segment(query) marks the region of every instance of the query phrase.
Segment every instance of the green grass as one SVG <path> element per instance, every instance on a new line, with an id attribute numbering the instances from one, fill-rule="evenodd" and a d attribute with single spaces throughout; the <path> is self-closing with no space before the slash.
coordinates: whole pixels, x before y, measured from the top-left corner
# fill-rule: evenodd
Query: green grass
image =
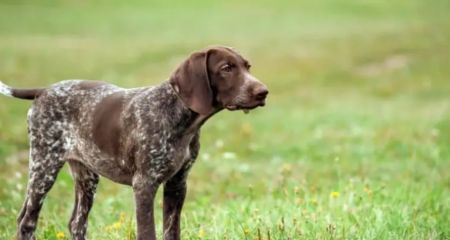
<path id="1" fill-rule="evenodd" d="M 205 124 L 202 133 L 202 150 L 188 180 L 189 190 L 182 218 L 182 233 L 185 239 L 270 239 L 310 239 L 448 239 L 450 235 L 450 19 L 448 1 L 387 1 L 330 0 L 318 1 L 179 1 L 169 4 L 162 1 L 28 1 L 7 0 L 0 2 L 0 80 L 17 87 L 45 86 L 60 80 L 73 78 L 106 80 L 125 87 L 152 85 L 167 79 L 178 63 L 192 51 L 214 44 L 223 44 L 235 47 L 251 60 L 254 74 L 268 85 L 271 91 L 267 106 L 246 115 L 235 112 L 222 112 Z M 24 198 L 27 175 L 27 155 L 26 112 L 30 102 L 0 97 L 0 239 L 13 239 L 16 227 L 15 220 Z M 131 189 L 102 179 L 90 219 L 88 236 L 92 239 L 129 239 L 134 237 L 134 207 Z M 63 169 L 45 202 L 37 232 L 39 239 L 56 239 L 56 232 L 62 231 L 68 236 L 67 224 L 73 204 L 73 183 L 67 169 Z M 157 195 L 157 230 L 161 233 L 161 196 Z"/>

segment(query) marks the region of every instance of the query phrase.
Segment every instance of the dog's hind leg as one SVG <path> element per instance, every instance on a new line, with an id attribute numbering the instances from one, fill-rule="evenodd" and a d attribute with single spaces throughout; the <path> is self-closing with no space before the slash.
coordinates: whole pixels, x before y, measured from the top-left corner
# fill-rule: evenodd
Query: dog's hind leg
<path id="1" fill-rule="evenodd" d="M 99 180 L 99 176 L 94 172 L 90 170 L 85 166 L 81 163 L 77 161 L 73 161 L 69 160 L 70 169 L 73 177 L 75 181 L 75 203 L 72 214 L 69 224 L 69 229 L 73 239 L 76 240 L 81 240 L 85 239 L 88 217 L 89 212 L 93 204 L 94 197 Z"/>
<path id="2" fill-rule="evenodd" d="M 46 195 L 53 185 L 59 171 L 64 164 L 64 162 L 59 160 L 50 160 L 44 163 L 35 163 L 41 161 L 36 155 L 33 158 L 33 162 L 30 167 L 30 179 L 28 185 L 26 198 L 22 209 L 18 219 L 18 224 L 17 239 L 34 239 L 34 232 L 37 224 L 39 213 Z M 52 153 L 48 153 L 43 156 L 51 157 Z"/>
<path id="3" fill-rule="evenodd" d="M 37 224 L 39 213 L 46 195 L 53 185 L 60 170 L 64 164 L 63 158 L 65 153 L 63 131 L 55 127 L 36 128 L 30 127 L 30 141 L 29 178 L 27 189 L 27 194 L 20 214 L 17 220 L 18 224 L 17 234 L 17 238 L 21 240 L 24 239 L 35 239 L 34 233 Z"/>

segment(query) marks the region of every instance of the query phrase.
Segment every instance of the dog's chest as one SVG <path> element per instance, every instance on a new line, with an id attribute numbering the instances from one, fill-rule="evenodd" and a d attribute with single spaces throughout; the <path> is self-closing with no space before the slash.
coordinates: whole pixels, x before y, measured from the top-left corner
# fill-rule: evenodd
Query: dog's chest
<path id="1" fill-rule="evenodd" d="M 186 136 L 178 141 L 171 142 L 170 139 L 159 139 L 157 144 L 155 144 L 149 148 L 150 150 L 148 154 L 149 167 L 148 171 L 149 171 L 151 177 L 158 181 L 165 181 L 172 176 L 182 168 L 191 165 L 193 160 L 193 151 L 197 151 L 195 149 L 191 149 L 190 143 L 193 136 Z"/>

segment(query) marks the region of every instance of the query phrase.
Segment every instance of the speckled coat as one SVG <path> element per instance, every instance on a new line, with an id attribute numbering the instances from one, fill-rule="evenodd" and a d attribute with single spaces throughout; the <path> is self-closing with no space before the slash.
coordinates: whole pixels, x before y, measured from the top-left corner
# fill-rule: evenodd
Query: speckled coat
<path id="1" fill-rule="evenodd" d="M 240 109 L 247 110 L 263 105 L 268 89 L 248 73 L 249 63 L 232 49 L 219 47 L 192 54 L 177 70 L 170 79 L 157 86 L 131 89 L 124 89 L 101 81 L 68 80 L 57 83 L 45 89 L 31 89 L 25 90 L 13 89 L 0 83 L 0 92 L 15 97 L 34 100 L 28 114 L 30 145 L 29 181 L 26 199 L 18 220 L 18 239 L 33 239 L 39 213 L 46 194 L 52 186 L 59 171 L 67 161 L 70 166 L 72 175 L 75 180 L 75 204 L 69 227 L 73 239 L 85 239 L 88 214 L 92 206 L 96 188 L 100 175 L 119 183 L 132 186 L 135 194 L 138 239 L 155 239 L 153 212 L 153 198 L 160 184 L 164 184 L 164 239 L 180 239 L 180 214 L 186 192 L 186 177 L 199 152 L 199 131 L 202 124 L 210 117 L 224 108 L 232 110 Z"/>

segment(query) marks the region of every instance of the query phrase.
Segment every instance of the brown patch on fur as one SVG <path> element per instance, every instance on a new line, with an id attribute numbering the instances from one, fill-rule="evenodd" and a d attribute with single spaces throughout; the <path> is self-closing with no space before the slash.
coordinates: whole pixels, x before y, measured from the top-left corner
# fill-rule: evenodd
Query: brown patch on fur
<path id="1" fill-rule="evenodd" d="M 88 81 L 84 81 L 79 84 L 78 85 L 80 90 L 88 90 L 107 84 L 104 82 L 100 81 L 86 80 Z"/>
<path id="2" fill-rule="evenodd" d="M 115 157 L 119 156 L 120 150 L 120 140 L 122 132 L 121 115 L 123 109 L 123 105 L 124 97 L 122 93 L 114 93 L 109 96 L 105 97 L 101 102 L 97 104 L 93 114 L 93 138 L 95 143 L 99 148 L 101 150 Z"/>

